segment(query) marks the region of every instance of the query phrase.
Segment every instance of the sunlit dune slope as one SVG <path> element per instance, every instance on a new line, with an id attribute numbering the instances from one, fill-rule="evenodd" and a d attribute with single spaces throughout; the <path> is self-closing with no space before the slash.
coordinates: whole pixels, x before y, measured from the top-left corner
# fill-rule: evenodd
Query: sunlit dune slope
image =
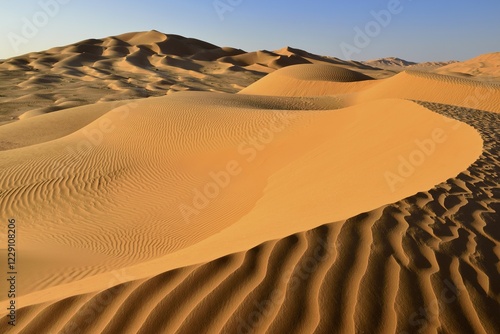
<path id="1" fill-rule="evenodd" d="M 405 71 L 387 79 L 379 80 L 369 80 L 365 75 L 331 65 L 302 65 L 284 68 L 269 75 L 239 92 L 245 94 L 288 96 L 344 95 L 339 98 L 347 104 L 351 104 L 383 98 L 396 98 L 434 102 L 460 106 L 468 108 L 498 112 L 500 104 L 500 84 L 493 82 L 484 82 L 451 76 L 417 71 Z"/>
<path id="2" fill-rule="evenodd" d="M 84 127 L 111 110 L 119 108 L 129 102 L 133 106 L 133 102 L 127 101 L 117 101 L 113 102 L 105 102 L 100 104 L 77 107 L 41 115 L 34 118 L 29 118 L 25 119 L 21 122 L 15 122 L 2 126 L 0 133 L 0 151 L 23 147 L 41 143 L 60 138 L 70 134 Z"/>
<path id="3" fill-rule="evenodd" d="M 359 101 L 373 100 L 381 98 L 399 98 L 433 102 L 459 106 L 467 108 L 484 110 L 494 112 L 499 112 L 500 100 L 500 84 L 488 82 L 482 82 L 449 76 L 430 73 L 411 71 L 406 71 L 388 79 L 385 79 L 378 84 L 362 92 L 359 96 Z"/>
<path id="4" fill-rule="evenodd" d="M 465 125 L 454 131 L 446 120 L 411 102 L 394 100 L 383 100 L 339 110 L 314 110 L 314 99 L 293 98 L 289 99 L 203 93 L 180 93 L 169 97 L 148 99 L 112 110 L 70 135 L 46 143 L 0 152 L 1 166 L 2 211 L 24 222 L 19 228 L 23 236 L 22 252 L 42 263 L 54 260 L 58 253 L 99 254 L 97 263 L 80 265 L 72 259 L 73 275 L 61 276 L 69 263 L 47 265 L 45 271 L 24 279 L 20 287 L 25 293 L 159 257 L 205 242 L 201 252 L 167 261 L 165 269 L 208 260 L 271 240 L 370 210 L 425 189 L 464 170 L 481 152 L 481 138 L 473 129 Z M 416 158 L 420 166 L 408 175 L 402 177 L 398 171 L 403 159 L 414 159 L 409 155 L 418 150 L 428 152 Z M 158 267 L 154 266 L 144 273 L 154 274 Z"/>

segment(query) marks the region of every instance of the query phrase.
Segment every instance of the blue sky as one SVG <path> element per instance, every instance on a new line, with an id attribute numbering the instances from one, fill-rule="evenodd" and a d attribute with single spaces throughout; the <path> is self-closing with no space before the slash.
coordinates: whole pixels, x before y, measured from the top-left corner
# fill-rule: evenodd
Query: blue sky
<path id="1" fill-rule="evenodd" d="M 231 46 L 250 51 L 262 49 L 275 50 L 287 45 L 324 55 L 362 60 L 393 56 L 413 61 L 464 60 L 485 53 L 500 51 L 500 0 L 360 0 L 356 1 L 340 0 L 185 0 L 135 0 L 107 1 L 99 0 L 28 0 L 18 1 L 0 0 L 0 59 L 30 52 L 73 43 L 88 38 L 98 38 L 129 32 L 155 29 L 163 32 L 198 38 L 222 46 Z M 378 22 L 373 13 L 383 13 Z"/>

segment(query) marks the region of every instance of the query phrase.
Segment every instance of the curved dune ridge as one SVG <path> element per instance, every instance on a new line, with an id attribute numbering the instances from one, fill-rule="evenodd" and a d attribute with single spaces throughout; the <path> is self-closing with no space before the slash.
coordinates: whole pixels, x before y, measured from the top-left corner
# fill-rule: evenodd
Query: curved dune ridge
<path id="1" fill-rule="evenodd" d="M 282 70 L 275 72 L 275 75 L 290 77 L 295 79 L 304 80 L 322 81 L 345 82 L 354 82 L 374 79 L 359 72 L 336 66 L 326 65 L 317 65 L 313 66 L 303 65 L 297 65 L 284 68 Z"/>
<path id="2" fill-rule="evenodd" d="M 375 83 L 372 78 L 359 72 L 354 71 L 341 67 L 333 65 L 316 65 L 299 65 L 287 67 L 278 70 L 245 88 L 238 93 L 242 94 L 276 96 L 314 96 L 344 94 L 360 91 L 367 88 Z"/>
<path id="3" fill-rule="evenodd" d="M 500 238 L 495 227 L 500 200 L 498 135 L 500 90 L 496 85 L 432 74 L 405 72 L 385 80 L 369 80 L 368 76 L 331 65 L 309 64 L 280 69 L 236 94 L 188 92 L 115 104 L 105 103 L 42 115 L 0 127 L 0 143 L 6 143 L 0 154 L 0 209 L 18 221 L 20 266 L 18 326 L 13 328 L 0 323 L 0 331 L 11 333 L 199 333 L 271 333 L 394 332 L 437 331 L 493 333 L 500 325 L 494 314 L 499 304 L 500 284 L 498 267 Z M 143 36 L 121 35 L 124 43 L 162 44 L 166 40 L 154 31 Z M 14 133 L 37 128 L 41 141 L 35 142 L 27 136 L 8 142 Z M 5 311 L 8 301 L 2 296 L 0 309 Z M 195 40 L 184 52 L 200 47 Z M 52 132 L 47 124 L 61 124 Z"/>

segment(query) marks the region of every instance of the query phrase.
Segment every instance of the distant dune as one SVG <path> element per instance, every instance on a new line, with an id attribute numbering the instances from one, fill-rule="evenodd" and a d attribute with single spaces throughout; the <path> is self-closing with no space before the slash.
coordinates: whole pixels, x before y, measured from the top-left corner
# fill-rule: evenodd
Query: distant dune
<path id="1" fill-rule="evenodd" d="M 288 47 L 279 50 L 250 52 L 152 31 L 92 40 L 6 60 L 0 66 L 2 85 L 16 84 L 1 92 L 0 159 L 0 208 L 6 217 L 16 218 L 18 239 L 17 326 L 0 323 L 0 333 L 418 333 L 495 333 L 500 326 L 497 312 L 500 301 L 500 236 L 498 232 L 500 201 L 500 85 L 489 80 L 410 70 L 394 73 L 365 64 L 320 56 Z M 0 296 L 0 314 L 5 320 L 10 302 L 5 293 Z M 485 68 L 493 68 L 497 58 L 485 57 Z M 2 224 L 1 244 L 7 244 L 6 224 Z"/>
<path id="2" fill-rule="evenodd" d="M 299 65 L 282 69 L 267 76 L 239 92 L 241 94 L 268 95 L 273 96 L 310 96 L 337 95 L 361 90 L 376 83 L 371 77 L 361 73 L 333 65 Z"/>
<path id="3" fill-rule="evenodd" d="M 101 102 L 117 101 L 169 94 L 180 91 L 209 91 L 235 93 L 269 73 L 287 66 L 299 64 L 333 64 L 352 69 L 362 69 L 377 77 L 383 77 L 389 75 L 385 71 L 367 66 L 360 63 L 315 55 L 302 50 L 286 47 L 280 50 L 248 52 L 230 47 L 220 47 L 196 39 L 173 35 L 167 35 L 154 30 L 147 32 L 130 33 L 106 38 L 85 40 L 68 46 L 58 47 L 42 52 L 36 52 L 5 60 L 0 62 L 0 87 L 4 93 L 0 94 L 0 124 L 72 107 Z"/>
<path id="4" fill-rule="evenodd" d="M 365 61 L 364 64 L 377 68 L 398 72 L 411 69 L 412 70 L 426 71 L 426 72 L 434 70 L 457 62 L 458 61 L 432 62 L 423 62 L 419 63 L 413 62 L 398 58 L 392 57 L 382 58 L 374 60 Z"/>
<path id="5" fill-rule="evenodd" d="M 364 63 L 369 65 L 372 66 L 381 68 L 388 67 L 390 68 L 395 67 L 406 67 L 414 65 L 418 64 L 417 63 L 409 61 L 394 57 L 389 57 L 387 58 L 382 58 L 373 60 L 365 61 Z"/>
<path id="6" fill-rule="evenodd" d="M 468 77 L 479 77 L 483 79 L 487 79 L 498 82 L 500 75 L 500 51 L 495 53 L 487 54 L 462 62 L 452 64 L 442 67 L 437 70 L 438 73 L 447 74 L 462 75 Z"/>

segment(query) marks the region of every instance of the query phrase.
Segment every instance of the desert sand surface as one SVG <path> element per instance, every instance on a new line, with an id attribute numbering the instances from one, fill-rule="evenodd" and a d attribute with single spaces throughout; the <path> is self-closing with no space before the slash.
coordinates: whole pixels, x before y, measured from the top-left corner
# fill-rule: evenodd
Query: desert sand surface
<path id="1" fill-rule="evenodd" d="M 500 327 L 500 234 L 498 212 L 500 208 L 500 85 L 489 76 L 461 76 L 412 70 L 393 71 L 367 64 L 320 56 L 288 47 L 273 51 L 246 52 L 193 39 L 151 31 L 89 40 L 0 62 L 0 213 L 16 220 L 18 265 L 17 326 L 0 323 L 1 333 L 474 333 L 496 333 Z M 486 55 L 488 66 L 465 62 L 469 68 L 494 68 L 500 63 Z M 0 294 L 0 315 L 5 321 L 9 299 Z M 3 223 L 0 244 L 7 245 L 7 225 Z"/>
<path id="2" fill-rule="evenodd" d="M 434 61 L 415 63 L 417 62 L 410 61 L 395 57 L 388 57 L 386 58 L 382 58 L 364 61 L 362 63 L 369 66 L 379 68 L 394 73 L 398 73 L 407 70 L 413 70 L 425 72 L 433 72 L 441 68 L 458 62 L 453 60 L 445 61 Z"/>
<path id="3" fill-rule="evenodd" d="M 436 70 L 437 73 L 448 74 L 470 78 L 478 78 L 481 80 L 489 80 L 495 82 L 500 82 L 500 51 L 495 53 L 481 55 L 475 58 L 462 62 L 454 63 L 440 68 Z"/>

